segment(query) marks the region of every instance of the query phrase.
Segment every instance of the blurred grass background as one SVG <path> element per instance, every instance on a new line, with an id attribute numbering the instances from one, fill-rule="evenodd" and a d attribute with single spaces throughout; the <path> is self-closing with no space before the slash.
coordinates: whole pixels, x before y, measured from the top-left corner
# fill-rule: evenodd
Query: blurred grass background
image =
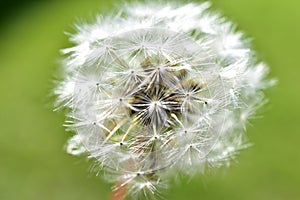
<path id="1" fill-rule="evenodd" d="M 70 134 L 65 132 L 63 127 L 64 113 L 52 113 L 53 99 L 48 96 L 53 86 L 52 80 L 58 68 L 59 49 L 71 46 L 63 32 L 73 30 L 72 25 L 78 19 L 90 19 L 100 11 L 108 12 L 113 4 L 123 4 L 117 1 L 87 0 L 52 0 L 2 0 L 0 6 L 0 147 L 0 200 L 80 200 L 87 199 L 91 200 L 108 199 L 110 187 L 99 178 L 86 172 L 91 164 L 86 162 L 84 158 L 78 158 L 67 155 L 62 148 Z M 254 146 L 242 152 L 235 163 L 229 168 L 218 170 L 203 177 L 196 177 L 190 181 L 186 180 L 179 184 L 174 182 L 169 192 L 165 195 L 166 199 L 179 200 L 187 199 L 192 200 L 254 200 L 295 200 L 300 199 L 300 77 L 299 59 L 300 47 L 300 0 L 213 0 L 213 7 L 222 11 L 224 15 L 235 21 L 249 36 L 254 38 L 253 43 L 254 48 L 258 51 L 261 58 L 271 66 L 271 76 L 279 78 L 279 85 L 267 92 L 271 102 L 263 109 L 263 117 L 252 121 L 247 133 Z"/>

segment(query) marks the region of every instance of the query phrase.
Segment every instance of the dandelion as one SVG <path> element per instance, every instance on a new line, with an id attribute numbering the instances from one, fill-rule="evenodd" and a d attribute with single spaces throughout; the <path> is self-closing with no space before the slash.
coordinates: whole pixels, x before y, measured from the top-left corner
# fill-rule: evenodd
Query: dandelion
<path id="1" fill-rule="evenodd" d="M 258 63 L 255 57 L 255 52 L 251 50 L 242 32 L 235 32 L 235 25 L 209 9 L 211 5 L 207 2 L 200 4 L 189 3 L 184 5 L 168 4 L 160 5 L 153 3 L 134 3 L 126 5 L 119 13 L 105 17 L 99 16 L 94 24 L 77 25 L 78 33 L 71 35 L 71 41 L 75 43 L 74 47 L 62 50 L 67 56 L 63 63 L 64 77 L 55 90 L 58 107 L 67 107 L 68 113 L 67 127 L 76 133 L 68 142 L 67 151 L 75 155 L 86 153 L 105 173 L 106 178 L 116 184 L 114 188 L 114 199 L 121 199 L 128 195 L 137 198 L 144 196 L 153 200 L 167 184 L 167 180 L 175 173 L 179 172 L 189 175 L 203 173 L 205 169 L 228 165 L 240 149 L 245 148 L 248 143 L 244 134 L 247 121 L 265 101 L 263 91 L 274 82 L 265 78 L 269 69 L 262 63 Z"/>

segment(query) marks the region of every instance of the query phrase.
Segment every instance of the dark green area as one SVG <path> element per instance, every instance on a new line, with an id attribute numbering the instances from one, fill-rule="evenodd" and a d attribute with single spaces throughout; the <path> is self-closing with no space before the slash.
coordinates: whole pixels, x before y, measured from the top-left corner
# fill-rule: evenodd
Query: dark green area
<path id="1" fill-rule="evenodd" d="M 93 15 L 101 11 L 108 12 L 112 5 L 111 1 L 90 0 L 84 1 L 77 0 L 67 1 L 41 1 L 1 7 L 1 11 L 5 10 L 6 14 L 0 17 L 6 23 L 1 23 L 0 38 L 0 200 L 81 200 L 86 199 L 91 200 L 108 199 L 110 187 L 99 178 L 87 172 L 91 164 L 86 162 L 84 158 L 78 158 L 67 155 L 62 148 L 70 134 L 65 132 L 62 126 L 65 114 L 52 112 L 53 99 L 49 94 L 53 86 L 52 82 L 58 69 L 58 62 L 60 58 L 59 49 L 71 46 L 63 32 L 73 30 L 72 25 L 78 19 L 91 19 Z M 201 177 L 196 177 L 190 181 L 186 180 L 174 183 L 165 197 L 174 200 L 216 200 L 220 199 L 237 200 L 295 200 L 300 198 L 300 147 L 300 104 L 299 64 L 300 30 L 300 1 L 294 0 L 213 0 L 213 7 L 222 11 L 224 15 L 235 21 L 253 40 L 253 46 L 258 52 L 262 60 L 266 61 L 271 67 L 271 75 L 279 79 L 278 86 L 268 91 L 269 103 L 261 112 L 263 117 L 252 120 L 247 133 L 254 146 L 242 152 L 232 166 L 218 170 Z"/>

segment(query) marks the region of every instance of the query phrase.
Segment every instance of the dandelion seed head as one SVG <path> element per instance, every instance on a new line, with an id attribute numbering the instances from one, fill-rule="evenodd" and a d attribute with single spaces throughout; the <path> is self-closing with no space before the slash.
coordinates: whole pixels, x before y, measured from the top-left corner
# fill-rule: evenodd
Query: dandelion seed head
<path id="1" fill-rule="evenodd" d="M 58 107 L 69 107 L 67 127 L 77 133 L 68 142 L 67 152 L 75 155 L 86 153 L 99 164 L 108 175 L 110 181 L 119 182 L 129 187 L 129 194 L 143 193 L 147 196 L 155 196 L 162 181 L 168 178 L 168 171 L 178 171 L 188 174 L 203 173 L 205 169 L 229 164 L 238 151 L 246 146 L 245 127 L 248 120 L 260 106 L 264 99 L 262 90 L 271 86 L 275 82 L 266 78 L 268 69 L 264 63 L 257 64 L 254 51 L 249 48 L 248 40 L 244 38 L 243 33 L 235 31 L 235 25 L 217 13 L 210 11 L 210 3 L 180 5 L 172 4 L 159 5 L 154 3 L 134 3 L 126 5 L 117 15 L 100 17 L 92 24 L 76 25 L 78 32 L 70 37 L 76 46 L 61 51 L 66 55 L 64 62 L 65 79 L 55 89 Z"/>

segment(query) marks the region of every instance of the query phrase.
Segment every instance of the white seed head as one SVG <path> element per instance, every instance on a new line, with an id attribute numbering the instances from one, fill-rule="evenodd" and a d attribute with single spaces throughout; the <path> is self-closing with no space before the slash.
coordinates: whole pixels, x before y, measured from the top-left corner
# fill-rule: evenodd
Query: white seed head
<path id="1" fill-rule="evenodd" d="M 247 145 L 244 134 L 247 121 L 265 100 L 262 90 L 272 85 L 272 81 L 265 79 L 268 69 L 263 63 L 257 63 L 254 52 L 249 47 L 243 33 L 235 31 L 235 26 L 216 13 L 209 11 L 210 3 L 180 5 L 170 4 L 160 5 L 152 3 L 135 3 L 126 5 L 118 14 L 105 17 L 99 16 L 94 24 L 77 25 L 78 32 L 70 37 L 76 46 L 61 51 L 68 55 L 64 61 L 65 77 L 56 89 L 58 106 L 69 107 L 68 128 L 77 133 L 68 142 L 67 152 L 75 155 L 86 153 L 102 167 L 110 181 L 120 182 L 128 187 L 129 194 L 145 194 L 149 197 L 157 195 L 157 188 L 170 172 L 182 172 L 188 174 L 201 172 L 208 167 L 218 167 L 229 163 L 239 150 Z"/>

